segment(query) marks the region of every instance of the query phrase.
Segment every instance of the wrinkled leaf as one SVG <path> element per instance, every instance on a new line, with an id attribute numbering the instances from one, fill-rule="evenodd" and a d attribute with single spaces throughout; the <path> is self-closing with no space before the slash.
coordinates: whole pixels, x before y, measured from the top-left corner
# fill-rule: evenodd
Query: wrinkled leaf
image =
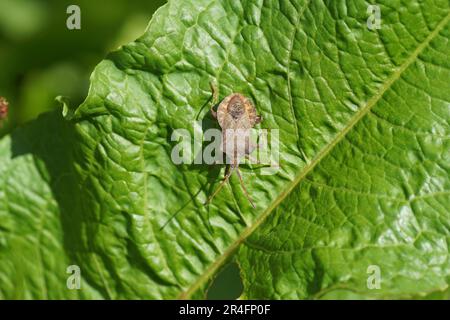
<path id="1" fill-rule="evenodd" d="M 383 18 L 380 30 L 367 29 L 367 4 L 362 1 L 239 1 L 195 0 L 170 2 L 155 14 L 144 36 L 108 56 L 94 71 L 87 100 L 73 112 L 65 109 L 66 119 L 56 114 L 48 114 L 0 142 L 0 297 L 8 298 L 178 298 L 202 297 L 210 279 L 238 247 L 246 298 L 385 297 L 428 296 L 447 289 L 449 277 L 449 117 L 449 5 L 448 1 L 405 2 L 379 1 Z M 263 128 L 280 129 L 280 169 L 276 175 L 260 175 L 258 169 L 243 168 L 244 179 L 258 208 L 252 210 L 235 176 L 209 206 L 202 205 L 223 174 L 219 166 L 173 164 L 170 153 L 176 143 L 170 139 L 175 129 L 188 129 L 194 136 L 196 120 L 202 120 L 203 129 L 217 126 L 208 112 L 211 80 L 218 84 L 221 98 L 235 91 L 250 97 L 264 118 Z M 380 266 L 383 284 L 378 291 L 367 289 L 368 265 Z M 67 289 L 67 266 L 80 266 L 82 290 Z"/>
<path id="2" fill-rule="evenodd" d="M 450 107 L 449 72 L 450 36 L 448 2 L 437 2 L 428 6 L 405 2 L 394 10 L 387 1 L 381 8 L 383 23 L 378 33 L 352 30 L 365 6 L 327 6 L 317 3 L 307 4 L 304 12 L 296 16 L 299 22 L 298 29 L 294 34 L 293 61 L 307 76 L 300 76 L 297 88 L 309 88 L 296 91 L 294 102 L 304 112 L 299 125 L 309 132 L 315 131 L 320 138 L 329 127 L 321 122 L 339 118 L 346 113 L 347 94 L 360 95 L 355 100 L 358 110 L 333 138 L 325 144 L 297 178 L 299 184 L 241 248 L 239 258 L 246 289 L 244 295 L 250 298 L 401 298 L 420 297 L 447 290 L 450 277 L 449 241 L 450 237 L 449 131 Z M 304 57 L 312 54 L 306 46 L 312 41 L 316 46 L 315 55 L 306 62 Z M 334 98 L 335 102 L 320 99 L 328 93 Z M 340 75 L 347 80 L 340 85 L 334 82 Z M 320 63 L 326 63 L 335 71 L 323 68 Z M 374 277 L 379 275 L 380 286 L 376 286 Z M 324 35 L 325 39 L 313 39 L 318 34 Z M 312 138 L 312 145 L 321 140 Z"/>

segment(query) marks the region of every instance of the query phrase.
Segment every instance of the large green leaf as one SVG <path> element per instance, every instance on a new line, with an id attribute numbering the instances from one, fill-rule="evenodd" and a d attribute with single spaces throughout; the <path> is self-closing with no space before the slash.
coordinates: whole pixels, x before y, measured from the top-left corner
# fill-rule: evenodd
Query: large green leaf
<path id="1" fill-rule="evenodd" d="M 383 21 L 381 29 L 376 34 L 359 28 L 364 4 L 340 7 L 319 2 L 309 3 L 295 14 L 299 22 L 294 37 L 292 64 L 306 75 L 297 77 L 294 87 L 299 88 L 292 103 L 298 106 L 299 124 L 306 136 L 305 149 L 314 149 L 312 161 L 296 175 L 297 185 L 256 232 L 241 247 L 239 259 L 247 298 L 353 298 L 358 297 L 395 298 L 419 297 L 447 290 L 450 277 L 450 184 L 449 177 L 450 115 L 449 6 L 449 2 L 417 3 L 406 1 L 393 9 L 391 0 L 383 4 L 380 0 Z M 328 125 L 349 112 L 348 105 L 355 103 L 358 108 L 333 137 L 321 145 L 317 143 L 329 130 Z M 381 287 L 369 289 L 367 282 L 373 273 L 373 265 L 380 271 Z M 336 78 L 347 80 L 336 84 Z M 312 41 L 314 49 L 307 48 Z M 324 37 L 318 41 L 317 33 Z"/>
<path id="2" fill-rule="evenodd" d="M 382 296 L 424 295 L 447 287 L 450 273 L 448 245 L 449 235 L 449 128 L 449 1 L 404 2 L 380 1 L 383 22 L 380 30 L 367 29 L 367 4 L 363 1 L 240 1 L 194 0 L 170 2 L 155 14 L 144 36 L 111 55 L 95 68 L 87 101 L 65 117 L 50 113 L 0 141 L 0 296 L 6 298 L 178 298 L 201 297 L 209 280 L 240 245 L 239 259 L 247 297 L 277 298 L 340 297 L 352 290 L 363 296 L 372 294 L 365 288 L 368 264 L 382 267 Z M 244 177 L 258 208 L 252 210 L 235 177 L 209 206 L 202 205 L 219 181 L 220 167 L 203 165 L 175 165 L 171 160 L 171 135 L 175 129 L 199 130 L 192 123 L 201 118 L 203 128 L 216 127 L 205 106 L 211 97 L 209 82 L 217 82 L 222 98 L 234 91 L 250 96 L 265 119 L 261 127 L 280 130 L 280 171 L 274 175 L 260 175 L 257 170 L 244 170 Z M 70 265 L 81 267 L 82 290 L 68 290 L 66 268 Z"/>

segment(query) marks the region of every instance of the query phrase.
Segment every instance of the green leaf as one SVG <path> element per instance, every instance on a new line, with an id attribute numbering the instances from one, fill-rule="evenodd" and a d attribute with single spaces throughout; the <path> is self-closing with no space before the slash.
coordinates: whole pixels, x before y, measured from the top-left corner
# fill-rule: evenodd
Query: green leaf
<path id="1" fill-rule="evenodd" d="M 351 291 L 362 297 L 377 295 L 366 287 L 368 264 L 381 267 L 382 281 L 381 297 L 429 296 L 448 287 L 449 273 L 449 148 L 449 28 L 450 10 L 448 1 L 381 3 L 382 28 L 374 31 L 367 29 L 367 6 L 365 2 L 191 0 L 170 2 L 156 13 L 142 38 L 109 55 L 92 73 L 90 93 L 84 103 L 66 118 L 54 113 L 42 117 L 0 141 L 0 298 L 177 298 L 203 297 L 210 280 L 238 247 L 246 297 L 277 298 L 349 297 Z M 250 97 L 264 118 L 263 128 L 280 129 L 280 170 L 274 175 L 261 175 L 258 169 L 243 168 L 244 180 L 258 208 L 252 210 L 235 176 L 209 206 L 202 204 L 219 183 L 221 167 L 204 165 L 175 165 L 170 158 L 175 143 L 170 138 L 175 129 L 187 129 L 192 135 L 200 129 L 193 124 L 200 119 L 204 129 L 217 126 L 208 112 L 211 80 L 219 85 L 221 99 L 235 91 Z M 67 266 L 79 265 L 82 277 L 80 290 L 67 289 Z"/>
<path id="2" fill-rule="evenodd" d="M 316 2 L 307 4 L 295 13 L 298 24 L 294 39 L 292 64 L 302 71 L 296 82 L 293 104 L 297 106 L 306 149 L 316 149 L 309 164 L 294 178 L 298 184 L 240 249 L 239 258 L 247 298 L 297 299 L 310 298 L 417 298 L 448 290 L 450 275 L 450 219 L 449 146 L 450 92 L 448 82 L 450 75 L 449 11 L 448 2 L 430 2 L 421 4 L 406 2 L 392 9 L 390 1 L 380 5 L 383 19 L 381 30 L 375 33 L 365 30 L 356 30 L 365 4 L 337 7 Z M 341 124 L 332 138 L 319 145 L 337 119 L 345 118 L 350 113 L 351 117 Z M 374 267 L 379 271 L 380 288 L 373 287 Z M 348 109 L 350 98 L 357 107 L 355 113 Z M 314 43 L 314 51 L 308 51 L 308 43 Z M 325 38 L 316 39 L 319 34 Z"/>

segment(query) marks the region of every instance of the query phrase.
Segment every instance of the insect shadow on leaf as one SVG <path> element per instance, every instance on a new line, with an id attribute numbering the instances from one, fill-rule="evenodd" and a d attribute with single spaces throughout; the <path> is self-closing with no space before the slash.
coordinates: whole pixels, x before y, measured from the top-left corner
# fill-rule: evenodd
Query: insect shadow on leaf
<path id="1" fill-rule="evenodd" d="M 203 164 L 199 165 L 192 164 L 188 166 L 188 170 L 191 171 L 195 170 L 200 171 L 207 171 L 207 182 L 201 185 L 198 190 L 190 195 L 190 200 L 186 201 L 180 208 L 173 213 L 163 225 L 159 230 L 162 230 L 181 212 L 191 203 L 195 201 L 202 191 L 203 190 L 208 188 L 211 193 L 214 183 L 217 179 L 220 173 L 220 168 L 216 167 L 211 169 L 211 166 Z M 212 232 L 212 227 L 208 224 L 207 226 L 210 232 Z M 210 221 L 207 218 L 206 221 Z"/>
<path id="2" fill-rule="evenodd" d="M 182 211 L 191 203 L 196 201 L 200 193 L 204 190 L 209 194 L 213 192 L 214 185 L 220 176 L 221 167 L 208 164 L 202 162 L 197 164 L 194 160 L 190 165 L 184 164 L 182 169 L 190 172 L 197 171 L 199 174 L 207 172 L 207 181 L 201 185 L 197 191 L 191 192 L 189 200 L 182 204 L 180 208 L 176 210 L 160 228 L 162 230 Z M 200 117 L 205 109 L 207 108 L 209 113 L 210 106 L 214 103 L 214 98 L 212 95 L 199 109 L 199 110 L 195 117 L 196 122 L 201 121 L 201 130 L 204 132 L 209 129 L 217 127 L 217 121 L 211 116 L 206 116 L 201 120 Z M 210 142 L 206 141 L 202 141 L 202 145 L 200 149 L 201 154 L 205 148 Z M 194 154 L 194 159 L 202 155 Z M 208 229 L 212 232 L 212 227 L 208 224 Z M 174 143 L 168 139 L 168 145 Z M 171 137 L 170 133 L 167 137 Z M 204 206 L 202 202 L 200 206 Z M 209 221 L 209 217 L 205 220 Z"/>

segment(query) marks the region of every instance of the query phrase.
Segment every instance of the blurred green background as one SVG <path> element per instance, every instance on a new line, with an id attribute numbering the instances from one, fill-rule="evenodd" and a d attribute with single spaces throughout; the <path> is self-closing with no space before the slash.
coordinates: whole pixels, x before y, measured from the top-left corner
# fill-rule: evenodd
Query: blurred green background
<path id="1" fill-rule="evenodd" d="M 0 95 L 9 100 L 9 115 L 7 120 L 0 125 L 0 137 L 10 132 L 18 126 L 36 117 L 41 113 L 59 106 L 54 97 L 60 95 L 67 97 L 71 106 L 79 105 L 87 95 L 90 75 L 96 65 L 111 51 L 116 49 L 121 45 L 132 41 L 142 35 L 155 10 L 165 3 L 165 0 L 45 0 L 0 0 Z M 212 283 L 208 292 L 208 299 L 237 299 L 243 290 L 237 265 L 232 262 L 225 266 Z M 69 30 L 66 26 L 66 21 L 69 16 L 66 12 L 68 5 L 79 5 L 81 12 L 81 30 Z"/>
<path id="2" fill-rule="evenodd" d="M 9 101 L 10 113 L 7 120 L 0 129 L 0 136 L 9 132 L 15 127 L 58 105 L 54 98 L 59 95 L 67 96 L 71 105 L 78 105 L 87 95 L 90 74 L 95 66 L 104 58 L 107 53 L 137 38 L 143 33 L 155 10 L 165 3 L 165 0 L 77 0 L 0 0 L 0 95 Z M 69 30 L 66 26 L 66 21 L 69 16 L 66 12 L 68 5 L 78 5 L 81 10 L 81 30 Z"/>

